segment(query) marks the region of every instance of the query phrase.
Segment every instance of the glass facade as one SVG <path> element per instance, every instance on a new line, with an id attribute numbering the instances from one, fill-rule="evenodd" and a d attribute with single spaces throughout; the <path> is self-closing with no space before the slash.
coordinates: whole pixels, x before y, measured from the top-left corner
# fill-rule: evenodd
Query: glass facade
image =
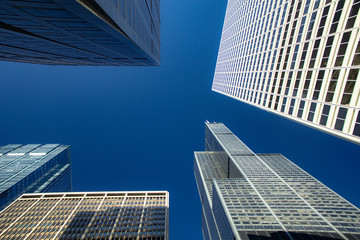
<path id="1" fill-rule="evenodd" d="M 202 226 L 205 239 L 217 239 L 228 240 L 239 239 L 244 240 L 281 239 L 296 240 L 337 239 L 360 240 L 360 210 L 280 154 L 255 154 L 222 123 L 206 123 L 205 140 L 206 152 L 195 152 L 194 171 L 203 209 Z"/>
<path id="2" fill-rule="evenodd" d="M 13 144 L 0 147 L 0 210 L 4 208 L 14 200 L 24 193 L 57 192 L 72 191 L 71 164 L 70 147 L 57 144 L 47 144 L 43 145 L 37 144 L 28 144 L 26 145 Z"/>
<path id="3" fill-rule="evenodd" d="M 356 143 L 360 144 L 360 135 L 357 118 L 360 108 L 360 76 L 359 72 L 360 64 L 360 18 L 359 12 L 360 2 L 356 0 L 229 0 L 225 17 L 212 89 L 218 92 L 260 108 Z"/>
<path id="4" fill-rule="evenodd" d="M 0 60 L 55 65 L 103 65 L 126 66 L 144 66 L 160 64 L 160 0 L 24 0 L 1 0 L 0 5 Z"/>
<path id="5" fill-rule="evenodd" d="M 0 213 L 0 239 L 80 239 L 149 240 L 168 240 L 169 218 L 169 196 L 168 192 L 161 191 L 157 192 L 118 192 L 58 193 L 32 194 L 24 194 L 8 207 Z"/>

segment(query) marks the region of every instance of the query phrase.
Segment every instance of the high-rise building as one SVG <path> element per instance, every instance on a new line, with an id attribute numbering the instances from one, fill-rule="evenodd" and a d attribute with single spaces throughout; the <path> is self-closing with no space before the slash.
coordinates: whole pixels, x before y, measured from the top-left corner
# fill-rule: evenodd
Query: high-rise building
<path id="1" fill-rule="evenodd" d="M 268 240 L 272 239 L 285 240 L 324 240 L 337 239 L 360 240 L 360 210 L 286 158 L 280 154 L 255 154 L 225 126 L 221 123 L 206 123 L 205 138 L 205 152 L 195 152 L 194 171 L 202 205 L 202 229 L 205 240 L 235 240 Z"/>
<path id="2" fill-rule="evenodd" d="M 71 159 L 70 152 L 70 146 L 66 146 L 57 144 L 44 144 L 46 145 L 34 144 L 21 145 L 19 144 L 12 144 L 0 147 L 0 211 L 14 200 L 24 193 L 57 192 L 72 191 Z"/>
<path id="3" fill-rule="evenodd" d="M 160 64 L 160 0 L 45 0 L 0 0 L 0 60 L 31 63 L 58 65 L 102 65 L 125 66 L 147 66 Z"/>
<path id="4" fill-rule="evenodd" d="M 24 194 L 0 213 L 0 239 L 87 239 L 158 240 L 168 240 L 169 214 L 169 194 L 165 191 L 155 191 L 153 192 L 99 192 L 77 193 L 56 193 L 34 194 Z"/>
<path id="5" fill-rule="evenodd" d="M 257 1 L 243 0 L 228 0 L 226 12 L 212 89 L 215 91 L 287 118 L 356 143 L 360 144 L 360 76 L 359 72 L 360 64 L 360 17 L 359 10 L 360 2 L 356 0 L 283 0 Z"/>

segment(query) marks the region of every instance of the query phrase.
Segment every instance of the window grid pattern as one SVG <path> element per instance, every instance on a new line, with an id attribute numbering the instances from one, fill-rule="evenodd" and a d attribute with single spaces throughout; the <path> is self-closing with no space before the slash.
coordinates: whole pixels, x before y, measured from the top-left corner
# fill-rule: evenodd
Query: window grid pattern
<path id="1" fill-rule="evenodd" d="M 209 149 L 205 150 L 218 151 L 224 151 L 228 152 L 231 156 L 240 155 L 253 155 L 253 152 L 222 123 L 215 123 L 206 125 L 205 134 L 206 139 L 206 143 L 211 143 Z"/>
<path id="2" fill-rule="evenodd" d="M 226 239 L 263 239 L 287 239 L 292 240 L 297 239 L 301 240 L 312 239 L 344 239 L 351 240 L 356 239 L 360 240 L 360 210 L 280 154 L 232 155 L 225 150 L 216 152 L 195 152 L 195 158 L 194 169 L 203 208 L 203 216 L 211 221 L 206 221 L 203 227 L 204 236 L 220 236 Z M 221 140 L 217 135 L 233 133 L 226 132 L 214 134 L 210 129 L 217 128 L 222 124 L 206 122 L 206 130 L 210 131 L 208 137 L 213 133 L 215 141 Z M 216 143 L 223 148 L 227 150 L 227 142 Z M 244 145 L 239 139 L 238 144 L 240 149 L 244 149 Z M 232 176 L 231 172 L 239 173 Z M 231 142 L 231 148 L 236 148 Z M 204 194 L 211 191 L 213 194 Z"/>
<path id="3" fill-rule="evenodd" d="M 230 96 L 247 103 L 270 111 L 360 144 L 360 138 L 352 132 L 355 124 L 354 115 L 359 108 L 360 88 L 359 70 L 360 60 L 360 19 L 359 10 L 360 2 L 356 0 L 335 0 L 331 1 L 319 0 L 312 1 L 288 0 L 261 1 L 237 0 L 229 0 L 226 12 L 212 89 L 220 93 Z M 327 121 L 326 125 L 320 123 L 321 110 L 324 104 L 333 106 L 333 110 L 329 114 L 328 118 L 336 120 L 338 108 L 342 107 L 348 109 L 349 113 L 344 121 L 344 128 L 337 128 L 335 121 Z M 314 111 L 310 111 L 310 103 L 316 103 L 318 107 Z"/>
<path id="4" fill-rule="evenodd" d="M 125 0 L 109 1 L 105 0 L 89 1 L 81 1 L 81 4 L 76 0 L 26 1 L 5 0 L 0 2 L 0 14 L 2 21 L 0 28 L 0 60 L 58 65 L 124 65 L 128 66 L 135 65 L 158 65 L 160 61 L 160 0 L 133 1 Z"/>
<path id="5" fill-rule="evenodd" d="M 72 191 L 71 172 L 70 147 L 57 144 L 47 144 L 43 145 L 37 144 L 28 144 L 26 145 L 7 145 L 0 148 L 1 155 L 0 156 L 0 209 L 4 208 L 23 193 L 48 192 L 57 192 Z"/>
<path id="6" fill-rule="evenodd" d="M 113 192 L 111 193 L 86 193 L 32 194 L 26 194 L 19 198 L 10 206 L 0 213 L 0 237 L 6 239 L 120 239 L 126 239 L 157 240 L 168 239 L 168 192 Z"/>
<path id="7" fill-rule="evenodd" d="M 274 171 L 294 190 L 308 203 L 328 221 L 342 232 L 346 232 L 358 234 L 360 233 L 360 211 L 354 206 L 347 201 L 340 197 L 330 189 L 290 161 L 280 154 L 278 155 L 257 155 Z"/>

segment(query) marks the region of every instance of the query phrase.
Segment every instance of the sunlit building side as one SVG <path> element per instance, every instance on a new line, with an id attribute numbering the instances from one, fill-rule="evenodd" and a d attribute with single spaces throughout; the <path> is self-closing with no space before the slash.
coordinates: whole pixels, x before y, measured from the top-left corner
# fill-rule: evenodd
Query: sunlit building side
<path id="1" fill-rule="evenodd" d="M 0 239 L 6 239 L 105 239 L 148 240 L 168 240 L 169 202 L 169 196 L 168 192 L 162 191 L 146 192 L 89 192 L 65 193 L 24 194 L 8 207 L 0 213 Z"/>
<path id="2" fill-rule="evenodd" d="M 205 152 L 195 152 L 194 171 L 202 206 L 202 229 L 205 240 L 269 240 L 273 239 L 280 240 L 326 240 L 337 239 L 360 240 L 360 210 L 286 158 L 280 154 L 255 154 L 222 123 L 206 123 L 205 138 Z"/>
<path id="3" fill-rule="evenodd" d="M 228 1 L 212 88 L 215 91 L 252 105 L 341 138 L 360 144 L 360 76 L 359 72 L 360 62 L 360 17 L 359 10 L 360 2 L 356 0 L 269 0 L 265 1 L 233 0 Z"/>

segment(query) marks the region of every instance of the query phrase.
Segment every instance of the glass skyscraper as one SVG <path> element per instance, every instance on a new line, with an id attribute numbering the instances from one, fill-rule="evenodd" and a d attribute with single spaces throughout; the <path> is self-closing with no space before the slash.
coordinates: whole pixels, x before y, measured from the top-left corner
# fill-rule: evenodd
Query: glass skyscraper
<path id="1" fill-rule="evenodd" d="M 335 239 L 360 240 L 360 210 L 280 154 L 255 154 L 222 123 L 206 123 L 205 136 L 205 152 L 195 152 L 194 171 L 202 205 L 202 229 L 205 240 L 232 240 L 236 239 L 247 240 L 268 240 L 272 239 L 287 240 L 326 240 Z"/>
<path id="2" fill-rule="evenodd" d="M 58 65 L 102 65 L 125 66 L 147 66 L 160 64 L 160 0 L 0 0 L 0 60 L 31 63 Z"/>
<path id="3" fill-rule="evenodd" d="M 359 10 L 360 2 L 356 0 L 228 0 L 227 8 L 225 17 L 212 89 L 218 92 L 252 105 L 306 125 L 353 142 L 360 144 L 360 76 L 359 72 L 360 62 L 360 17 Z"/>
<path id="4" fill-rule="evenodd" d="M 24 194 L 8 207 L 0 213 L 0 239 L 17 239 L 21 240 L 26 239 L 89 239 L 138 240 L 169 240 L 169 194 L 165 191 L 149 191 L 147 192 L 107 192 L 63 193 Z"/>
<path id="5" fill-rule="evenodd" d="M 65 146 L 57 144 L 44 144 L 46 145 L 34 144 L 21 145 L 19 144 L 12 144 L 0 147 L 0 211 L 14 200 L 24 193 L 57 192 L 72 191 L 71 159 L 70 152 L 70 146 Z"/>

